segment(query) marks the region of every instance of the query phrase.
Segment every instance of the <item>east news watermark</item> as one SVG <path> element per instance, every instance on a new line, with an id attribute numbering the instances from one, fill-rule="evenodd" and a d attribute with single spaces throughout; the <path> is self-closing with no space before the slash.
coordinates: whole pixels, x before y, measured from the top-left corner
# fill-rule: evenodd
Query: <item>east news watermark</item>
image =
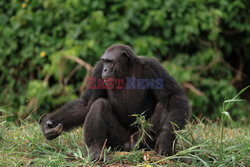
<path id="1" fill-rule="evenodd" d="M 144 79 L 133 77 L 127 77 L 124 79 L 114 79 L 110 78 L 106 79 L 98 79 L 94 77 L 89 77 L 87 80 L 87 89 L 162 89 L 163 87 L 163 79 L 159 78 L 153 79 Z"/>

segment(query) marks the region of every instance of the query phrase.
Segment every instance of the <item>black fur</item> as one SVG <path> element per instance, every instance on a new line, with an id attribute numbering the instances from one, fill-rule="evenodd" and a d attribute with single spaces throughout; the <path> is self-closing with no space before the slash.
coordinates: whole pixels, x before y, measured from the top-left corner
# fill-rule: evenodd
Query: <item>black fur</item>
<path id="1" fill-rule="evenodd" d="M 102 61 L 98 62 L 92 75 L 98 79 L 105 78 L 102 71 L 106 60 L 109 59 L 113 61 L 114 66 L 107 66 L 110 70 L 108 75 L 114 78 L 137 77 L 135 78 L 154 79 L 159 78 L 163 79 L 163 89 L 120 89 L 122 90 L 113 89 L 109 90 L 105 89 L 88 89 L 84 92 L 83 96 L 78 99 L 68 103 L 58 110 L 47 115 L 41 121 L 42 130 L 45 136 L 50 140 L 61 134 L 53 132 L 47 130 L 55 128 L 60 129 L 58 124 L 62 124 L 64 131 L 69 130 L 79 125 L 84 124 L 84 134 L 85 142 L 93 154 L 93 159 L 99 158 L 105 139 L 107 139 L 107 145 L 113 147 L 121 145 L 124 149 L 128 151 L 132 149 L 138 137 L 136 128 L 129 126 L 135 121 L 135 117 L 130 115 L 145 113 L 146 118 L 150 119 L 150 122 L 153 126 L 150 133 L 153 137 L 153 141 L 148 139 L 148 145 L 158 153 L 167 156 L 171 155 L 175 153 L 174 145 L 175 135 L 173 132 L 174 129 L 183 129 L 186 124 L 190 114 L 190 106 L 183 90 L 173 77 L 169 75 L 165 69 L 159 64 L 157 60 L 150 58 L 138 57 L 128 45 L 113 45 L 105 51 Z"/>

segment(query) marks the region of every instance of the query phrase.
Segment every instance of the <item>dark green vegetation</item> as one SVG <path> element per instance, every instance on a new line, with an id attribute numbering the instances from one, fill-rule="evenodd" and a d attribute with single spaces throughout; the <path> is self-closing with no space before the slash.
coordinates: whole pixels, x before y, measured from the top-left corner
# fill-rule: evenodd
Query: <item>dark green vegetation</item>
<path id="1" fill-rule="evenodd" d="M 78 57 L 93 66 L 107 47 L 115 43 L 125 43 L 131 45 L 138 55 L 157 57 L 174 77 L 182 84 L 188 94 L 195 116 L 206 116 L 217 118 L 220 114 L 219 107 L 225 99 L 236 94 L 236 88 L 242 88 L 249 84 L 250 42 L 250 23 L 249 14 L 250 6 L 248 0 L 165 0 L 141 0 L 137 1 L 131 0 L 124 1 L 120 0 L 113 1 L 109 0 L 102 1 L 96 0 L 36 0 L 28 1 L 12 0 L 10 1 L 0 1 L 0 114 L 5 120 L 21 122 L 18 120 L 26 118 L 31 112 L 37 120 L 42 113 L 51 111 L 64 103 L 77 97 L 83 89 L 82 83 L 86 74 L 86 70 L 73 61 L 61 57 L 70 55 Z M 231 116 L 236 120 L 242 120 L 246 122 L 247 110 L 250 106 L 243 103 L 229 110 Z"/>

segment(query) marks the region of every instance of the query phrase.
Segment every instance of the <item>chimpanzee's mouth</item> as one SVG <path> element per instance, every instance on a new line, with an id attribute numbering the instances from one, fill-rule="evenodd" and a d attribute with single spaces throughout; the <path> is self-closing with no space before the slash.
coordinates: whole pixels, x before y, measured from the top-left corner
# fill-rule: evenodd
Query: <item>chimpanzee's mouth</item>
<path id="1" fill-rule="evenodd" d="M 103 79 L 105 84 L 109 83 L 113 81 L 113 78 L 107 78 L 109 77 Z"/>

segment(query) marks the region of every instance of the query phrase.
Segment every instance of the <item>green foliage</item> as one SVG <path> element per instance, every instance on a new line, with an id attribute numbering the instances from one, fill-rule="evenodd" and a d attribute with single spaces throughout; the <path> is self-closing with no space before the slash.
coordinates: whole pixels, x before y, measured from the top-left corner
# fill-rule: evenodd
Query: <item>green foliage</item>
<path id="1" fill-rule="evenodd" d="M 14 120 L 25 117 L 38 108 L 37 115 L 48 112 L 79 95 L 79 88 L 86 73 L 85 69 L 78 70 L 66 85 L 63 81 L 67 75 L 75 68 L 76 64 L 62 59 L 62 55 L 71 55 L 79 57 L 93 66 L 108 46 L 115 43 L 125 43 L 131 45 L 137 54 L 150 57 L 157 57 L 174 77 L 182 84 L 188 83 L 201 92 L 200 94 L 185 86 L 195 114 L 209 116 L 215 118 L 220 115 L 219 107 L 225 98 L 230 97 L 237 92 L 230 82 L 233 78 L 233 73 L 230 67 L 225 61 L 238 56 L 248 60 L 250 39 L 249 3 L 245 0 L 185 0 L 137 0 L 116 1 L 82 0 L 12 0 L 10 1 L 0 1 L 0 102 L 1 110 L 8 111 L 8 113 L 0 111 L 1 115 L 10 116 L 7 120 Z M 230 111 L 234 119 L 240 119 L 246 116 L 246 107 L 242 106 Z"/>
<path id="2" fill-rule="evenodd" d="M 153 140 L 152 136 L 150 136 L 150 134 L 148 132 L 152 131 L 152 124 L 150 124 L 149 120 L 146 119 L 144 115 L 144 111 L 142 114 L 133 114 L 132 116 L 136 117 L 136 121 L 129 126 L 136 127 L 138 130 L 138 132 L 136 132 L 138 136 L 137 142 L 135 144 L 133 148 L 133 150 L 135 150 L 139 148 L 141 142 L 142 143 L 145 145 L 148 145 L 147 140 L 148 139 Z"/>

